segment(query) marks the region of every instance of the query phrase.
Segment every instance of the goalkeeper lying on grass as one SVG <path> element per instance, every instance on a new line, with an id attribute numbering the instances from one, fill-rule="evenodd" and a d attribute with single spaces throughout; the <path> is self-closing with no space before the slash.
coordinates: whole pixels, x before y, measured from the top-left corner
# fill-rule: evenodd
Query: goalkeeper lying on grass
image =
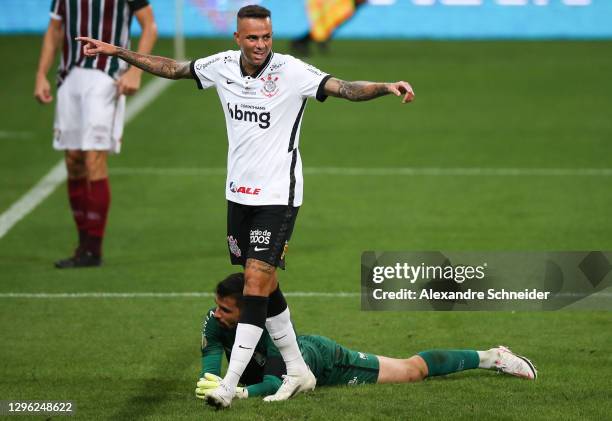
<path id="1" fill-rule="evenodd" d="M 438 376 L 475 368 L 494 369 L 507 374 L 528 379 L 535 379 L 537 375 L 536 367 L 526 358 L 516 355 L 502 346 L 485 351 L 465 350 L 432 350 L 421 352 L 407 359 L 397 359 L 350 350 L 325 337 L 312 335 L 298 336 L 298 343 L 304 358 L 317 380 L 317 386 L 330 385 L 353 385 L 371 383 L 403 383 L 420 381 L 428 377 Z M 215 301 L 217 306 L 209 311 L 203 323 L 202 340 L 202 368 L 196 390 L 196 396 L 204 400 L 206 395 L 216 388 L 221 380 L 221 364 L 224 352 L 229 361 L 240 313 L 244 278 L 242 272 L 231 275 L 217 285 Z M 236 398 L 273 395 L 280 386 L 285 370 L 284 361 L 265 330 L 239 382 L 246 387 L 236 387 Z"/>

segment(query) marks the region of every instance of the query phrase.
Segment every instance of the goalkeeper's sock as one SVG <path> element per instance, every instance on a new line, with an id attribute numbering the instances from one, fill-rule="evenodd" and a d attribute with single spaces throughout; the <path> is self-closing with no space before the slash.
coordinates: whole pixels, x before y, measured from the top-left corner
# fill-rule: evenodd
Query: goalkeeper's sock
<path id="1" fill-rule="evenodd" d="M 265 325 L 274 343 L 279 350 L 285 363 L 288 375 L 301 375 L 309 370 L 303 358 L 297 343 L 296 335 L 290 319 L 290 312 L 285 299 L 279 287 L 269 297 L 268 315 Z"/>
<path id="2" fill-rule="evenodd" d="M 495 367 L 495 362 L 497 358 L 497 354 L 496 349 L 491 349 L 486 351 L 477 351 L 480 359 L 479 368 L 486 369 L 490 369 Z"/>
<path id="3" fill-rule="evenodd" d="M 268 298 L 257 296 L 244 296 L 240 320 L 237 326 L 235 340 L 232 350 L 227 372 L 222 382 L 232 391 L 237 385 L 242 375 L 253 355 L 255 348 L 261 337 L 265 324 L 267 309 Z"/>
<path id="4" fill-rule="evenodd" d="M 428 377 L 439 376 L 461 371 L 470 369 L 474 369 L 479 367 L 480 360 L 478 352 L 473 350 L 430 350 L 418 353 L 426 362 L 428 369 Z"/>

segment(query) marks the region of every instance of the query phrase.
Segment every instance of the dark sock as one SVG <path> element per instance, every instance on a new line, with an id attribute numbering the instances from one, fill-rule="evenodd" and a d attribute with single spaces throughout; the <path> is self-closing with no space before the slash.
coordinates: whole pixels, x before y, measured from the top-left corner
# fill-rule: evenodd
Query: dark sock
<path id="1" fill-rule="evenodd" d="M 426 362 L 428 369 L 428 377 L 439 376 L 461 371 L 465 370 L 478 368 L 480 360 L 477 351 L 471 350 L 430 350 L 418 353 Z"/>
<path id="2" fill-rule="evenodd" d="M 267 298 L 269 298 L 267 310 L 267 318 L 273 317 L 278 315 L 287 309 L 288 306 L 284 296 L 281 291 L 279 285 L 276 290 Z"/>
<path id="3" fill-rule="evenodd" d="M 79 235 L 79 250 L 83 250 L 86 246 L 88 234 L 87 235 L 88 227 L 87 213 L 88 195 L 88 183 L 86 178 L 80 178 L 78 179 L 68 179 L 68 196 L 73 216 Z"/>
<path id="4" fill-rule="evenodd" d="M 243 298 L 241 312 L 239 322 L 256 326 L 262 329 L 266 328 L 265 326 L 268 304 L 268 297 L 254 296 L 245 295 Z"/>
<path id="5" fill-rule="evenodd" d="M 102 253 L 102 242 L 104 235 L 108 212 L 110 205 L 110 188 L 108 178 L 97 180 L 90 182 L 88 200 L 88 213 L 87 211 L 89 241 L 88 242 L 88 249 L 93 255 L 100 256 Z"/>

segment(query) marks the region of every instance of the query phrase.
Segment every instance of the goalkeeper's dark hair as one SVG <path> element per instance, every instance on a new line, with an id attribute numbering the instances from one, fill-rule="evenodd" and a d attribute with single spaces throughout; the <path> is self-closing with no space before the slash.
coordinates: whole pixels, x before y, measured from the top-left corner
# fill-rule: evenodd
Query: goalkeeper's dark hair
<path id="1" fill-rule="evenodd" d="M 237 19 L 248 18 L 253 18 L 260 19 L 271 18 L 271 12 L 267 8 L 257 5 L 248 5 L 243 7 L 238 11 L 237 15 Z"/>
<path id="2" fill-rule="evenodd" d="M 233 273 L 217 284 L 215 291 L 216 295 L 222 298 L 231 297 L 235 299 L 238 307 L 241 307 L 243 299 L 243 293 L 245 281 L 244 277 L 244 273 Z"/>

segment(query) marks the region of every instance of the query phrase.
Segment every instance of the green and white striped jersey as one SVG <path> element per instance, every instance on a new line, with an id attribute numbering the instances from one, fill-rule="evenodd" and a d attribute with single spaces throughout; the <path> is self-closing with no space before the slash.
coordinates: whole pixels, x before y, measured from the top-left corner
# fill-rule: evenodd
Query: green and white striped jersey
<path id="1" fill-rule="evenodd" d="M 128 64 L 116 57 L 110 57 L 101 55 L 94 57 L 84 57 L 82 50 L 82 44 L 74 39 L 79 36 L 86 36 L 125 48 L 129 48 L 130 38 L 130 25 L 134 12 L 149 4 L 148 0 L 52 0 L 50 15 L 52 19 L 62 20 L 64 28 L 64 33 L 62 53 L 57 75 L 57 83 L 59 87 L 73 66 L 101 70 L 116 79 L 126 70 Z"/>

